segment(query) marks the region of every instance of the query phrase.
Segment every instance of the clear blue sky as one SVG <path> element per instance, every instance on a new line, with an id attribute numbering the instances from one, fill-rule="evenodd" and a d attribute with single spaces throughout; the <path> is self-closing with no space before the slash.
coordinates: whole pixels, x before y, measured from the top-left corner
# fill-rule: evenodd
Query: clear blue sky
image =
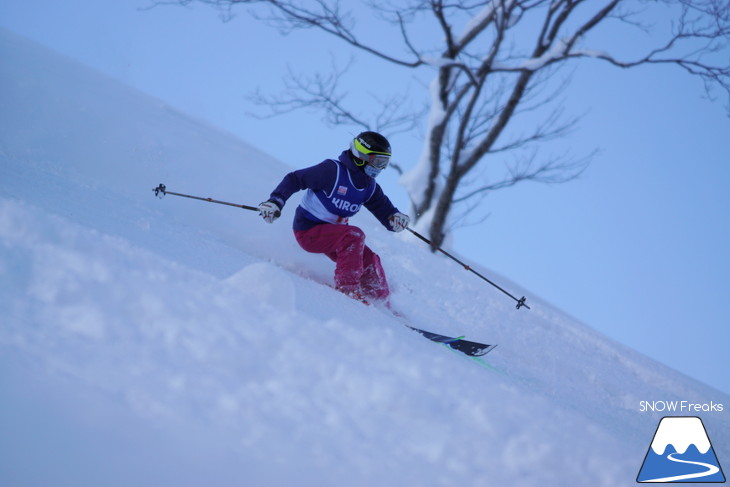
<path id="1" fill-rule="evenodd" d="M 574 72 L 568 108 L 577 114 L 587 112 L 578 129 L 560 143 L 580 154 L 600 149 L 590 168 L 577 182 L 551 186 L 528 184 L 492 194 L 484 202 L 485 222 L 455 231 L 454 248 L 468 260 L 484 265 L 528 290 L 528 302 L 541 298 L 612 338 L 730 394 L 730 320 L 725 306 L 730 294 L 730 125 L 725 109 L 726 99 L 706 100 L 701 82 L 678 70 L 665 67 L 622 71 L 589 61 Z M 258 88 L 276 95 L 287 69 L 310 74 L 329 68 L 331 52 L 342 66 L 351 56 L 344 46 L 317 32 L 297 32 L 286 37 L 241 11 L 235 20 L 223 24 L 214 11 L 203 7 L 168 7 L 139 12 L 148 1 L 78 0 L 4 0 L 0 5 L 0 25 L 42 43 L 152 95 L 189 114 L 215 124 L 296 168 L 338 154 L 356 128 L 327 126 L 318 114 L 302 112 L 262 121 L 247 115 L 257 109 L 246 96 Z M 358 53 L 353 57 L 353 72 L 369 74 L 347 78 L 365 92 L 383 93 L 422 90 L 428 71 L 415 76 Z M 422 131 L 391 137 L 396 158 L 405 166 L 419 157 Z M 381 176 L 380 182 L 400 207 L 407 208 L 405 193 L 392 173 Z M 272 188 L 261 188 L 260 194 L 240 196 L 250 205 L 264 199 Z M 354 94 L 348 99 L 366 107 L 370 98 Z"/>

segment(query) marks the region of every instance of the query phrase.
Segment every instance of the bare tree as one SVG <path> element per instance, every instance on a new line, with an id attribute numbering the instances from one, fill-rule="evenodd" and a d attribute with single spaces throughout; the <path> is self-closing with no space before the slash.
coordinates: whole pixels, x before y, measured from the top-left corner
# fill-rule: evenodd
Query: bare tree
<path id="1" fill-rule="evenodd" d="M 358 36 L 356 18 L 335 0 L 152 0 L 156 4 L 204 3 L 218 8 L 226 19 L 231 17 L 236 6 L 262 4 L 269 7 L 265 14 L 256 10 L 255 15 L 286 30 L 314 28 L 385 61 L 405 69 L 430 68 L 436 73 L 430 86 L 430 104 L 423 151 L 419 162 L 401 177 L 409 191 L 417 226 L 427 230 L 435 246 L 439 246 L 459 214 L 454 208 L 471 208 L 488 192 L 529 180 L 552 183 L 570 181 L 583 171 L 591 157 L 543 155 L 538 149 L 548 140 L 564 135 L 578 120 L 562 116 L 555 75 L 559 68 L 571 61 L 590 58 L 622 68 L 659 64 L 672 65 L 703 80 L 708 91 L 715 87 L 730 95 L 730 2 L 723 0 L 408 0 L 369 3 L 368 7 L 379 14 L 379 19 L 400 33 L 401 45 L 382 49 Z M 336 76 L 319 76 L 293 84 L 294 95 L 260 99 L 272 106 L 275 112 L 314 106 L 325 110 L 331 122 L 370 126 L 342 104 Z M 613 45 L 591 45 L 593 32 L 600 26 L 645 33 L 647 47 L 625 59 Z M 402 112 L 382 112 L 379 119 L 383 128 L 393 129 L 412 126 L 413 118 Z M 432 45 L 417 45 L 414 33 L 425 27 L 433 28 Z M 520 117 L 536 121 L 528 133 L 507 130 Z M 665 22 L 651 17 L 660 8 Z"/>

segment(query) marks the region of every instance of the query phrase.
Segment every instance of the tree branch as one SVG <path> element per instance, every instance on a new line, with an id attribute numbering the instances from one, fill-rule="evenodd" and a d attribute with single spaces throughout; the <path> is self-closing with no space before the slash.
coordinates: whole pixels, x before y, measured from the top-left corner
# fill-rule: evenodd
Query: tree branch
<path id="1" fill-rule="evenodd" d="M 665 0 L 642 3 L 646 12 L 623 10 L 630 0 L 401 0 L 372 5 L 370 10 L 399 30 L 402 45 L 379 48 L 370 38 L 356 34 L 356 19 L 335 0 L 151 0 L 154 5 L 203 3 L 215 7 L 231 19 L 234 6 L 265 5 L 270 9 L 266 16 L 256 15 L 286 31 L 314 28 L 344 42 L 350 47 L 407 69 L 426 68 L 434 70 L 435 78 L 430 87 L 431 103 L 421 165 L 413 176 L 412 197 L 417 218 L 429 218 L 431 240 L 438 246 L 442 241 L 452 206 L 525 180 L 556 183 L 573 179 L 584 170 L 590 156 L 576 160 L 565 156 L 541 159 L 536 148 L 548 140 L 564 135 L 578 120 L 560 121 L 560 102 L 555 97 L 542 95 L 535 87 L 552 86 L 551 75 L 570 61 L 592 58 L 626 69 L 644 65 L 674 65 L 705 82 L 706 91 L 719 85 L 730 97 L 730 63 L 726 55 L 730 40 L 730 2 L 726 0 Z M 390 130 L 413 128 L 424 114 L 404 109 L 405 97 L 380 97 L 375 104 L 383 108 L 371 119 L 347 108 L 345 91 L 339 91 L 344 72 L 333 67 L 328 74 L 305 78 L 289 72 L 286 95 L 272 98 L 257 93 L 255 100 L 277 114 L 299 109 L 323 110 L 329 123 Z M 623 27 L 644 33 L 644 53 L 626 61 L 614 48 L 590 49 L 585 47 L 597 27 L 606 25 L 615 20 Z M 531 150 L 529 157 L 519 157 L 506 164 L 503 176 L 488 184 L 462 183 L 480 163 Z M 651 7 L 657 5 L 674 15 L 672 28 L 664 32 L 639 20 L 650 17 Z M 442 33 L 439 44 L 433 45 L 434 37 L 422 38 L 409 35 L 408 24 L 419 22 L 418 27 Z M 527 135 L 515 134 L 513 126 L 521 114 L 533 115 Z M 457 22 L 464 25 L 460 36 L 454 32 Z M 494 164 L 479 166 L 493 173 Z M 375 24 L 368 24 L 368 33 L 374 32 Z"/>

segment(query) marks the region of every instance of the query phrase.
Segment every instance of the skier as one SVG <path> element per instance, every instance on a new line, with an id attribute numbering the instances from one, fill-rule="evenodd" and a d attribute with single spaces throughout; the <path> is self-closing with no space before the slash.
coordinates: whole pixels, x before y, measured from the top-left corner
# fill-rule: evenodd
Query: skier
<path id="1" fill-rule="evenodd" d="M 316 165 L 291 172 L 286 175 L 267 200 L 259 205 L 258 210 L 265 221 L 271 223 L 279 217 L 286 202 L 292 194 L 300 190 L 308 190 L 296 210 L 293 222 L 294 236 L 300 246 L 307 252 L 324 254 L 336 263 L 334 279 L 337 290 L 353 298 L 367 303 L 371 300 L 386 301 L 390 293 L 385 274 L 378 255 L 365 245 L 365 234 L 359 227 L 348 225 L 348 220 L 364 206 L 388 229 L 395 232 L 403 231 L 409 225 L 409 217 L 396 208 L 375 181 L 379 173 L 388 166 L 391 154 L 390 144 L 385 137 L 376 132 L 368 131 L 359 134 L 351 142 L 349 150 L 344 150 L 337 159 L 327 159 Z"/>

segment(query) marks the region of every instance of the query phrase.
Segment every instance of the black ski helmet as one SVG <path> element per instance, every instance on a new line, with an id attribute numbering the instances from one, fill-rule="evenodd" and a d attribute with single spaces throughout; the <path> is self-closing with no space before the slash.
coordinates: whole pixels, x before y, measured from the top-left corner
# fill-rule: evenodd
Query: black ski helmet
<path id="1" fill-rule="evenodd" d="M 366 131 L 357 135 L 351 142 L 350 151 L 356 165 L 362 168 L 366 174 L 372 177 L 376 177 L 380 172 L 388 166 L 391 155 L 391 148 L 387 139 L 382 135 L 376 132 L 370 131 Z"/>

